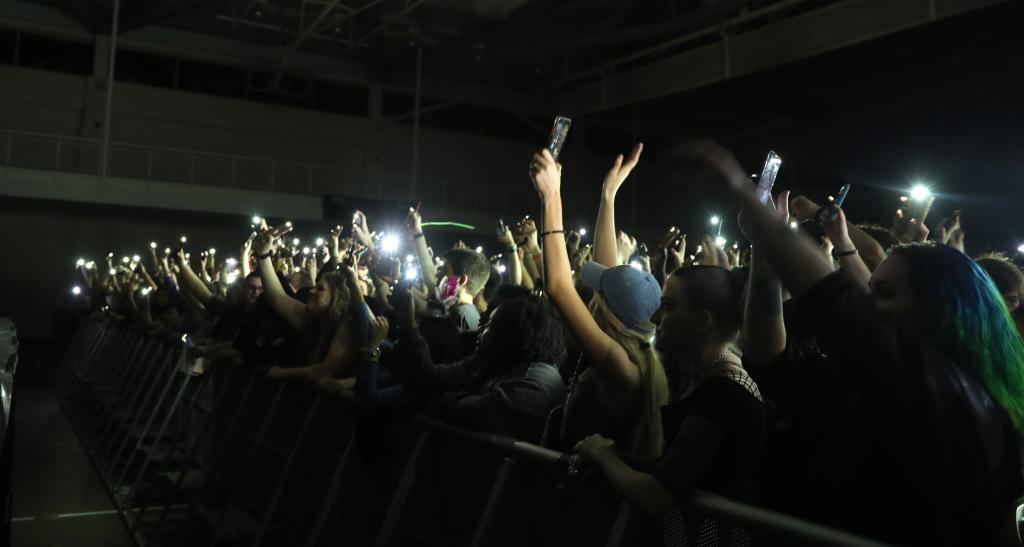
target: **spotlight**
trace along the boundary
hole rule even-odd
[[[383,252],[389,254],[396,252],[398,250],[400,241],[397,235],[391,234],[385,234],[381,239],[381,247]]]
[[[710,219],[710,224],[713,225],[717,225],[719,224],[721,220],[717,215],[713,215]]]
[[[252,219],[252,224],[255,226],[259,226],[262,222],[263,219],[259,216],[253,216]]]

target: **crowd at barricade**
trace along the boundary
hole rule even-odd
[[[708,523],[682,509],[690,492],[705,491],[898,545],[1017,545],[1014,510],[1024,491],[1020,445],[1024,431],[1024,272],[1007,254],[967,255],[959,212],[928,229],[926,221],[933,197],[921,190],[899,200],[891,227],[853,223],[842,208],[849,186],[827,200],[770,191],[781,160],[772,153],[757,185],[727,150],[703,141],[682,150],[689,165],[702,165],[701,182],[729,195],[748,246],[723,240],[718,216],[698,243],[673,226],[648,246],[616,228],[615,197],[640,161],[642,145],[616,158],[604,179],[591,242],[564,224],[558,145],[540,150],[528,163],[530,179],[541,200],[541,215],[499,225],[494,256],[462,244],[434,253],[418,206],[409,209],[402,233],[377,234],[363,212],[303,246],[289,222],[255,217],[237,260],[211,249],[192,256],[186,236],[166,249],[152,241],[149,256],[106,257],[106,264],[79,258],[82,284],[74,289],[93,315],[186,340],[190,375],[240,368],[273,382],[300,383],[319,391],[350,395],[366,415],[395,421],[420,412],[461,428],[501,434],[569,454],[576,482],[549,525],[552,544],[601,545],[608,530],[592,525],[614,521],[620,498],[633,507],[633,544],[683,545]],[[715,544],[744,544],[759,539],[740,527],[715,522]]]

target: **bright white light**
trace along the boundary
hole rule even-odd
[[[263,219],[259,216],[253,216],[252,219],[252,224],[255,225],[260,225]]]
[[[233,267],[237,265],[238,263],[236,259],[232,258],[228,258],[226,261],[226,264]]]
[[[208,252],[208,253],[212,255],[217,253],[215,248],[210,248]]]
[[[723,247],[726,245],[727,241],[725,237],[719,236],[720,237],[716,237],[715,242],[718,247]]]
[[[790,228],[794,230],[797,230],[799,226],[798,222],[796,221],[791,221],[790,224]]]
[[[308,255],[310,252],[310,248],[308,247],[303,247],[302,252],[303,255]]]
[[[631,267],[637,270],[642,270],[642,266],[640,262],[638,261],[634,261],[630,263]]]
[[[155,242],[151,242],[150,245],[151,249],[156,249],[157,247],[157,243]]]
[[[928,198],[931,194],[930,190],[926,186],[918,184],[912,188],[911,193],[911,198],[919,201]]]
[[[190,259],[190,253],[186,253],[185,256],[186,260]]]
[[[171,250],[169,247],[167,247],[164,249],[164,253],[166,254],[170,254]]]
[[[143,287],[140,292],[144,296],[148,295],[151,291],[151,288],[149,287]]]
[[[234,284],[237,280],[239,276],[237,272],[231,272],[227,274],[226,279],[226,283],[229,285]]]
[[[286,221],[285,224],[285,226],[291,228],[292,226],[292,222],[290,221]]]
[[[1022,243],[1017,249],[1018,253],[1024,254],[1024,243]]]
[[[72,287],[71,291],[73,295],[77,296],[81,294],[81,289],[80,287],[76,285],[77,286]]]
[[[385,234],[381,239],[381,245],[383,253],[393,253],[397,251],[399,247],[400,242],[398,236],[391,234]]]
[[[406,262],[414,262],[415,258],[414,255],[410,254],[405,257]]]
[[[116,270],[112,268],[112,269],[109,270],[109,275],[113,276],[116,275]]]
[[[187,243],[187,237],[185,236],[181,236],[180,241],[183,244]]]
[[[187,334],[183,334],[181,338],[181,339],[183,343],[187,343],[188,339],[188,335]]]
[[[130,262],[130,258],[126,256],[122,257],[122,263],[124,263],[126,264]]]
[[[588,231],[584,228],[580,228],[578,231],[578,233],[582,236],[586,236],[587,232]]]
[[[95,267],[95,263],[94,261],[90,261],[86,263],[86,268],[90,269],[94,269]]]
[[[324,245],[325,241],[324,238],[320,237],[317,237],[315,241],[316,241],[316,246],[319,246],[317,247]]]
[[[698,245],[696,249],[697,254],[698,253],[701,253],[702,249],[702,245]]]
[[[80,267],[84,266],[86,262],[84,259],[85,258],[79,258],[76,262],[76,266],[79,267]]]
[[[112,259],[114,257],[114,253],[113,252],[109,252],[107,256],[108,259]]]
[[[292,241],[292,245],[297,247],[300,243],[300,239],[298,238],[294,238]]]
[[[479,246],[475,249],[477,253],[483,253],[483,247],[481,246]]]
[[[505,273],[507,268],[506,267],[504,264],[499,264],[497,267],[497,271],[502,274],[504,274]]]
[[[710,224],[713,225],[717,225],[719,224],[721,220],[720,219],[717,215],[713,215],[710,219]]]
[[[404,275],[405,280],[409,281],[413,281],[417,279],[418,274],[416,268],[406,268]]]
[[[138,255],[133,255],[132,260],[134,262],[139,262],[140,260],[140,256]]]
[[[734,243],[733,246],[733,248],[734,250],[739,248],[739,247],[738,243]]]

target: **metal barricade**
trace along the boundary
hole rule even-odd
[[[545,533],[569,509],[558,506],[567,484],[568,455],[499,435],[465,430],[425,415],[396,417],[365,411],[347,395],[314,391],[304,386],[271,382],[260,372],[213,362],[201,376],[191,375],[182,358],[183,343],[97,320],[84,324],[67,349],[55,385],[59,397],[139,545],[228,545],[321,547],[341,545],[536,545],[554,544],[555,536]],[[792,544],[876,546],[881,544],[699,491],[686,501],[686,510]],[[617,517],[589,524],[600,527],[610,547],[629,544],[629,506],[622,502]]]

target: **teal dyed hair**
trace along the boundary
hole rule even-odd
[[[1003,407],[1015,425],[1019,438],[1024,439],[1024,343],[996,286],[984,269],[964,254],[948,246],[925,243],[903,245],[892,248],[890,254],[908,262],[911,279],[919,298],[928,308],[931,323],[923,332],[932,344],[982,383],[991,397]]]

